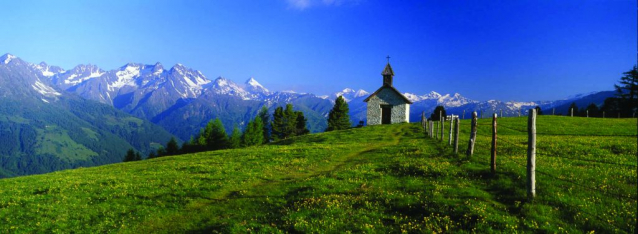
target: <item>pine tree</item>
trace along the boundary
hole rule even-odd
[[[123,162],[127,162],[136,161],[136,157],[135,152],[131,147],[127,152],[123,160]]]
[[[623,73],[624,76],[619,80],[620,85],[614,85],[616,90],[617,94],[616,94],[620,102],[621,112],[623,116],[632,116],[632,113],[638,110],[638,69],[635,65],[632,70]]]
[[[270,117],[267,106],[263,106],[260,111],[258,115],[260,118],[263,125],[262,132],[263,130],[263,143],[266,143],[270,141],[271,137]]]
[[[209,139],[208,138],[213,130],[214,120],[210,120],[205,127],[200,130],[196,139],[197,139],[197,144],[200,146],[204,148],[208,147],[208,143]]]
[[[575,114],[573,115],[578,115],[579,111],[579,109],[576,104],[575,102],[574,103],[573,101],[569,107],[567,114],[567,116],[571,116],[573,112]]]
[[[134,161],[138,161],[142,160],[141,154],[138,152],[136,152],[135,155]]]
[[[296,114],[296,126],[295,135],[304,135],[309,133],[309,131],[307,128],[307,120],[304,115],[303,112],[299,111],[297,111]]]
[[[231,136],[229,140],[229,147],[232,148],[239,148],[241,147],[242,139],[242,134],[238,127],[236,126],[235,126],[232,133],[231,132]]]
[[[161,157],[166,156],[167,152],[165,148],[162,146],[160,146],[157,150],[157,157]]]
[[[226,133],[222,123],[220,119],[216,118],[210,125],[210,122],[205,131],[206,135],[206,145],[209,150],[216,150],[228,148],[228,136]]]
[[[157,157],[157,156],[155,152],[156,151],[151,151],[148,156],[147,159],[152,159]]]
[[[260,117],[259,116],[252,120],[250,121],[247,127],[244,132],[242,139],[245,146],[250,146],[259,145],[263,143],[263,124]]]
[[[430,120],[435,121],[440,121],[440,115],[441,115],[440,111],[442,111],[442,115],[444,119],[447,115],[445,108],[443,106],[439,105],[440,106],[436,106],[434,110],[430,116]]]
[[[618,114],[621,108],[620,102],[619,98],[611,97],[606,99],[605,99],[604,103],[600,110],[600,111],[604,112],[605,116],[608,117],[614,117],[618,116]]]
[[[283,139],[285,139],[294,136],[296,132],[297,122],[297,115],[293,109],[293,105],[291,104],[287,104],[284,113],[284,130]]]
[[[271,127],[271,136],[272,140],[276,140],[283,139],[284,137],[283,132],[284,134],[284,112],[282,107],[277,107],[273,115],[273,119],[270,125]]]
[[[349,109],[348,105],[343,96],[339,96],[336,100],[333,107],[329,113],[328,120],[328,126],[326,131],[328,131],[347,129],[351,127],[351,124],[349,116]]]
[[[179,147],[177,142],[173,136],[167,144],[166,149],[166,155],[174,155],[178,154],[179,150]]]
[[[587,115],[587,112],[589,117],[596,117],[600,116],[599,111],[599,109],[597,105],[593,103],[592,103],[588,106],[587,106],[585,115]]]

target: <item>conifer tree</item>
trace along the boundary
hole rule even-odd
[[[136,152],[135,155],[134,161],[138,161],[142,160],[141,154],[138,152]]]
[[[220,119],[216,118],[215,120],[210,122],[206,127],[205,131],[206,147],[210,150],[216,150],[223,149],[228,147],[228,136],[226,133],[222,123]]]
[[[329,113],[328,120],[328,126],[326,131],[328,131],[347,129],[351,127],[351,124],[349,116],[349,109],[348,105],[343,96],[339,96],[336,100],[334,105],[332,109]]]
[[[572,110],[575,115],[578,115],[579,111],[579,110],[575,102],[572,102],[568,110],[567,115],[568,116],[569,116],[572,114]]]
[[[157,150],[157,154],[156,152],[157,157],[161,157],[166,156],[167,153],[165,148],[162,146],[160,146]]]
[[[131,147],[127,152],[123,160],[123,162],[125,162],[136,161],[136,157],[135,152]]]
[[[262,124],[261,119],[259,116],[252,120],[250,121],[247,127],[244,132],[242,139],[245,146],[250,146],[259,145],[263,143],[263,122]]]
[[[296,132],[297,124],[297,115],[295,111],[293,109],[293,105],[291,104],[287,104],[284,113],[284,130],[283,139],[285,139],[294,136]]]
[[[232,148],[240,148],[241,146],[242,136],[241,132],[237,126],[235,126],[232,133],[231,132],[231,136],[229,140],[229,147]]]
[[[171,137],[170,141],[167,143],[166,150],[166,155],[174,155],[178,154],[179,150],[179,147],[177,142],[174,137]]]
[[[263,106],[259,112],[258,116],[261,118],[261,122],[263,123],[263,129],[262,127],[263,135],[263,143],[266,143],[270,141],[271,137],[270,117],[267,106]]]
[[[585,111],[586,111],[585,115],[587,115],[587,112],[589,117],[597,117],[601,114],[599,114],[599,109],[597,105],[593,103],[591,103],[591,104],[587,106]]]
[[[284,134],[284,112],[282,107],[277,107],[273,115],[273,119],[270,125],[271,127],[271,136],[272,140],[276,140],[283,139],[284,137],[283,132]]]
[[[624,116],[632,116],[632,113],[638,110],[638,69],[635,65],[632,70],[623,73],[624,76],[620,78],[619,85],[614,85],[616,90],[618,99],[621,109],[621,114]]]
[[[307,120],[304,115],[303,112],[299,111],[295,112],[297,117],[296,118],[296,124],[295,135],[304,135],[309,133],[309,131],[307,128]]]
[[[444,107],[440,105],[438,106],[436,106],[434,110],[430,116],[430,120],[435,121],[440,121],[440,118],[441,112],[442,110],[442,115],[445,119],[446,113],[446,111]]]
[[[151,151],[148,156],[147,159],[152,159],[157,157],[156,153],[155,151]]]

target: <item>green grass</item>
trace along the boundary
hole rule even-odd
[[[160,158],[141,162],[123,163],[0,180],[0,232],[121,232],[126,233],[173,232],[316,232],[469,232],[636,232],[636,138],[616,135],[636,135],[636,120],[570,118],[541,116],[538,120],[538,132],[548,134],[601,135],[606,136],[538,136],[537,169],[554,177],[537,174],[537,199],[527,200],[525,188],[525,134],[526,118],[504,118],[499,121],[499,137],[498,172],[493,176],[489,170],[489,119],[479,120],[479,134],[474,156],[468,160],[464,155],[454,155],[447,144],[425,137],[417,124],[404,124],[377,126],[304,136],[257,147]],[[464,152],[469,135],[468,120],[462,122],[460,151]],[[556,157],[543,157],[542,152]]]

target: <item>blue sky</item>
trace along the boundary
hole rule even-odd
[[[578,93],[611,90],[623,72],[629,70],[636,63],[637,47],[637,8],[635,0],[534,0],[436,1],[414,0],[397,1],[349,0],[301,0],[121,1],[38,1],[23,0],[0,2],[0,54],[11,53],[31,62],[43,61],[69,69],[79,64],[95,64],[106,70],[114,69],[130,62],[153,64],[160,61],[167,68],[179,63],[201,71],[211,80],[221,75],[241,84],[251,76],[271,90],[293,90],[318,94],[330,94],[347,87],[375,91],[382,83],[381,72],[389,54],[396,75],[394,83],[400,91],[423,94],[433,91],[441,93],[458,93],[475,100],[492,99],[526,101],[559,99]]]

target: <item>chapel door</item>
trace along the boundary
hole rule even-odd
[[[381,105],[381,123],[384,124],[391,124],[391,111],[392,109],[390,105]]]

